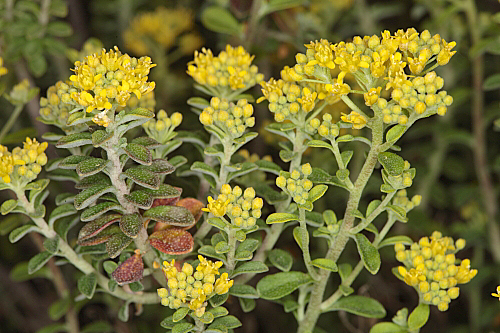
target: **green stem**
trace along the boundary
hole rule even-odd
[[[107,293],[125,301],[143,304],[157,304],[160,300],[156,293],[131,294],[125,291],[120,287],[115,288],[115,290],[111,291],[108,286],[109,280],[92,266],[91,264],[78,255],[66,241],[67,240],[61,238],[59,244],[58,255],[65,257],[71,264],[85,274],[95,273],[98,285]],[[30,216],[30,217],[37,227],[40,228],[42,235],[47,238],[54,238],[57,234],[47,223],[44,218],[35,218]],[[28,201],[23,190],[15,190],[19,202],[29,215],[34,214],[35,210],[33,204]]]
[[[268,252],[274,248],[274,246],[278,240],[284,227],[284,223],[281,223],[272,225],[269,232],[266,236],[261,245],[254,256],[253,261],[259,261],[264,262]],[[293,152],[296,153],[290,164],[289,172],[300,168],[304,148],[303,144],[305,136],[300,130],[297,130],[293,144]],[[283,212],[290,206],[291,198],[283,201],[276,205],[276,212]],[[236,278],[236,282],[243,284],[252,279],[257,274],[244,274]]]
[[[309,236],[305,219],[305,209],[299,207],[299,225],[300,231],[304,236],[300,238],[303,243],[301,247],[303,254],[303,258],[308,272],[314,280],[318,280],[319,276],[316,270],[312,264],[309,248]]]
[[[195,324],[194,332],[199,333],[200,333],[204,332],[205,328],[205,324],[200,320],[194,316]]]
[[[354,102],[346,95],[342,95],[341,98],[342,101],[352,110],[359,113],[360,115],[364,116],[367,120],[370,119]]]
[[[376,164],[380,146],[383,141],[383,124],[381,115],[375,113],[372,134],[372,145],[362,169],[354,185],[353,189],[350,193],[343,221],[338,235],[326,254],[326,258],[336,262],[340,256],[348,241],[350,233],[350,229],[353,227],[354,219],[352,212],[358,208],[362,193],[367,183],[370,178]],[[328,279],[330,275],[330,271],[321,269],[319,274],[320,276],[319,281],[314,282],[313,288],[307,310],[303,321],[299,324],[298,333],[307,333],[312,332],[321,312],[320,307]]]
[[[391,213],[385,225],[378,235],[374,238],[373,244],[376,248],[380,243],[385,237],[392,227],[396,221],[396,220]],[[362,270],[364,266],[362,261],[359,261],[353,270],[349,275],[342,283],[343,286],[350,287],[357,277]],[[342,293],[340,289],[339,289],[322,303],[320,307],[321,311],[325,311],[331,306],[339,299],[342,297]]]
[[[5,136],[10,130],[19,116],[24,106],[23,104],[19,104],[21,105],[16,105],[14,110],[10,117],[9,118],[6,124],[5,124],[0,132],[0,143],[2,142]]]
[[[390,192],[392,193],[387,194],[383,200],[379,205],[370,215],[366,217],[366,219],[351,229],[350,233],[353,235],[362,231],[363,230],[384,210],[396,193],[396,191]]]
[[[228,237],[228,241],[229,251],[227,254],[227,258],[226,267],[229,272],[232,272],[235,268],[236,263],[235,258],[235,253],[237,245],[236,233],[236,229],[235,229],[231,226],[229,226],[229,230],[227,231]]]

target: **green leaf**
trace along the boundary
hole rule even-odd
[[[142,190],[136,190],[138,191],[134,191],[129,194],[124,196],[126,200],[133,204],[135,206],[139,208],[147,210],[148,209],[152,206],[154,200],[153,196],[146,191]]]
[[[398,176],[402,174],[404,170],[404,159],[399,156],[393,153],[387,152],[383,152],[378,155],[378,160],[383,167],[388,173],[389,175],[394,176]]]
[[[325,194],[328,189],[328,186],[323,184],[321,184],[314,186],[309,192],[308,197],[308,201],[313,202],[319,199]]]
[[[56,147],[59,148],[71,148],[83,146],[83,145],[92,144],[92,136],[90,133],[86,132],[81,132],[83,133],[76,133],[68,135],[62,138],[56,143]]]
[[[59,241],[60,239],[58,235],[54,236],[56,237],[50,238],[46,238],[43,243],[44,248],[49,252],[52,254],[56,254],[59,248]]]
[[[273,162],[265,160],[259,160],[254,163],[258,166],[259,170],[275,174],[275,175],[279,175],[279,172],[282,171],[282,168],[278,165]]]
[[[49,219],[48,220],[49,225],[53,225],[53,224],[57,219],[75,214],[77,211],[74,206],[73,204],[65,204],[55,208],[50,215]]]
[[[227,253],[229,250],[229,246],[227,242],[225,241],[219,241],[215,246],[215,251],[222,254]]]
[[[242,274],[255,273],[253,274],[266,272],[269,270],[267,266],[262,262],[258,261],[252,261],[244,263],[236,268],[231,275],[231,278],[235,278],[234,277]]]
[[[257,291],[254,287],[248,285],[240,284],[234,284],[229,290],[229,294],[237,297],[244,298],[255,299],[259,298],[259,295]]]
[[[77,174],[81,177],[85,177],[93,175],[105,169],[105,168],[109,161],[98,158],[91,157],[87,159],[86,159],[77,164],[76,170]]]
[[[257,290],[261,298],[268,300],[272,300],[281,298],[290,294],[301,286],[309,283],[313,281],[309,274],[298,272],[290,271],[292,272],[282,272],[266,276],[259,281],[257,285]]]
[[[35,333],[50,333],[67,332],[67,327],[66,323],[62,324],[63,323],[55,323],[46,326],[36,331]]]
[[[346,297],[340,299],[327,309],[323,312],[334,311],[345,311],[357,315],[368,318],[382,318],[386,316],[386,311],[382,304],[380,304],[377,300],[364,296],[354,295]]]
[[[494,74],[485,79],[484,83],[483,84],[483,90],[488,91],[499,89],[500,89],[500,73],[496,73],[498,74]]]
[[[108,132],[105,130],[96,130],[96,131],[92,133],[92,145],[95,147],[99,147],[112,138],[114,134],[113,132]]]
[[[384,193],[391,193],[395,191],[395,190],[391,185],[387,184],[382,184],[380,187],[380,191]]]
[[[279,155],[282,161],[286,163],[292,161],[290,160],[294,159],[297,154],[298,153],[292,152],[294,151],[284,150],[280,150],[279,153]]]
[[[151,138],[147,136],[142,136],[144,137],[139,137],[132,140],[131,143],[137,144],[141,145],[150,149],[156,148],[161,146],[161,144],[152,138]]]
[[[307,230],[303,230],[300,226],[296,226],[293,231],[293,236],[296,242],[302,250],[305,245],[305,244],[309,244],[309,234]]]
[[[256,306],[256,301],[253,299],[242,298],[238,298],[240,305],[244,313],[246,313],[250,312],[254,310]]]
[[[157,174],[159,174],[163,175],[172,173],[175,169],[175,167],[168,161],[164,159],[156,159],[154,160],[153,160],[150,166],[144,167],[146,169]]]
[[[43,54],[41,53],[33,53],[35,54],[31,54],[27,60],[28,65],[29,69],[33,74],[36,77],[40,77],[46,72],[47,68],[47,62]],[[65,148],[67,147],[62,147]]]
[[[386,141],[388,142],[395,143],[405,132],[407,128],[406,126],[398,124],[390,128],[388,132],[386,134]]]
[[[106,251],[107,251],[110,258],[114,258],[118,256],[132,241],[132,238],[130,238],[126,235],[121,233],[117,234],[114,234],[106,243]]]
[[[224,261],[226,260],[225,256],[216,252],[214,247],[209,245],[203,245],[197,252],[205,256],[209,256],[209,257]]]
[[[201,97],[192,97],[187,100],[187,104],[191,106],[202,110],[203,109],[209,106],[210,106],[210,102],[205,99]]]
[[[65,158],[64,158],[59,162],[58,167],[62,169],[76,169],[77,165],[81,162],[92,157],[88,156],[82,155],[71,155]]]
[[[369,333],[403,333],[407,332],[407,330],[393,323],[387,322],[381,322],[383,323],[378,323],[371,328]]]
[[[135,214],[131,214],[123,215],[119,223],[120,228],[124,233],[126,235],[129,237],[133,238],[137,237],[138,234],[142,226],[142,221],[139,214],[137,213],[133,213]]]
[[[189,308],[187,307],[182,307],[175,311],[172,317],[172,320],[174,323],[179,321],[185,318],[189,311]]]
[[[229,295],[227,292],[226,294],[220,295],[217,294],[213,296],[209,299],[209,303],[213,306],[211,307],[216,307],[221,305],[226,302],[227,298],[228,300]]]
[[[283,223],[291,221],[297,221],[299,217],[297,215],[289,213],[273,213],[268,216],[265,223],[270,224],[279,223]]]
[[[228,181],[229,181],[235,178],[240,177],[242,176],[258,169],[258,167],[256,164],[249,162],[244,162],[238,167],[240,167],[239,170],[232,172],[229,173],[228,177]]]
[[[78,290],[85,296],[89,299],[91,299],[92,298],[96,288],[97,282],[97,278],[95,274],[93,273],[89,273],[91,274],[81,276],[78,280],[77,283]]]
[[[367,237],[359,233],[355,235],[357,247],[362,260],[365,267],[371,274],[375,275],[378,271],[380,267],[381,263],[380,255],[376,247],[369,241]]]
[[[115,188],[110,185],[96,185],[82,191],[77,195],[75,196],[74,200],[74,204],[75,208],[79,210],[83,209],[87,207],[93,203],[100,197],[106,193],[113,192]]]
[[[149,189],[157,190],[159,188],[161,180],[157,174],[142,168],[128,168],[123,174],[132,180],[137,184]]]
[[[214,316],[212,313],[207,311],[199,319],[202,323],[207,324],[208,324],[212,323],[215,317]]]
[[[347,167],[353,155],[353,151],[343,151],[341,154],[341,158],[343,162],[344,166],[344,168],[348,168]]]
[[[419,329],[424,326],[427,322],[430,314],[430,308],[428,304],[423,304],[421,303],[415,308],[409,316],[408,319],[408,324],[409,330],[414,331]]]
[[[61,21],[51,21],[53,22],[49,22],[46,28],[47,33],[56,37],[67,37],[72,35],[73,31],[71,27],[68,23]]]
[[[343,295],[343,296],[347,296],[351,295],[354,291],[355,290],[351,287],[343,285],[341,285],[340,284],[339,289]]]
[[[221,33],[237,36],[243,31],[243,27],[230,12],[226,9],[222,7],[216,6],[209,6],[202,12],[201,16],[201,20],[204,26],[210,30]]]
[[[265,10],[266,15],[273,12],[295,7],[300,5],[304,3],[304,0],[271,0],[267,3],[268,4],[263,6]]]
[[[0,211],[2,215],[6,215],[7,214],[17,207],[18,203],[18,201],[14,199],[10,199],[4,202],[3,202],[0,208]]]
[[[390,237],[384,240],[380,243],[378,247],[381,248],[387,246],[392,246],[398,243],[402,243],[405,245],[411,245],[413,242],[411,238],[407,236],[401,235],[397,236]]]
[[[115,262],[110,260],[108,260],[103,263],[103,268],[109,276],[110,275],[111,275],[118,266],[119,265]]]
[[[331,150],[334,148],[328,143],[324,141],[320,140],[311,140],[307,142],[307,146],[311,147],[324,148]]]
[[[213,314],[214,318],[216,318],[228,315],[229,312],[228,311],[225,307],[220,306],[211,309],[207,311]]]
[[[336,264],[333,260],[324,258],[319,258],[312,261],[312,265],[316,267],[334,272],[338,272],[338,268]]]
[[[129,318],[129,303],[127,302],[125,302],[120,308],[118,312],[118,318],[123,322],[127,322]]]
[[[203,174],[209,175],[210,176],[215,178],[213,179],[217,179],[218,177],[218,173],[212,167],[207,164],[202,162],[197,161],[193,163],[190,168],[193,171],[197,171]]]
[[[227,328],[228,329],[234,329],[239,327],[242,326],[242,323],[235,317],[231,315],[230,315],[228,316],[227,316],[219,318],[216,319],[213,324],[220,325],[221,325]]]
[[[379,200],[372,200],[368,205],[367,209],[366,210],[366,217],[369,217],[372,213],[381,203],[381,201]]]
[[[137,126],[147,121],[155,116],[154,112],[148,109],[144,108],[135,108],[137,109],[127,110],[123,111],[118,114],[116,118],[117,124],[118,125],[126,123],[126,122],[137,121]]]
[[[165,318],[161,321],[160,326],[166,329],[172,329],[175,324],[173,321],[173,317],[171,316]]]
[[[185,322],[175,325],[172,329],[172,333],[187,333],[191,331],[194,327],[194,325],[190,323]]]
[[[253,185],[257,195],[261,197],[269,204],[274,204],[278,202],[286,200],[289,196],[287,194],[283,192],[279,192],[273,189],[268,185],[264,183],[257,183]]]
[[[406,213],[405,209],[399,206],[393,205],[387,205],[387,207],[386,208],[391,211],[398,215],[398,216],[402,221],[406,222],[407,220]]]
[[[133,143],[129,143],[124,149],[125,153],[133,160],[138,163],[144,165],[151,165],[152,163],[152,156],[151,151],[147,148],[139,144]]]
[[[271,263],[274,266],[282,271],[287,272],[291,269],[293,262],[293,258],[287,251],[280,249],[274,249],[268,253],[268,259]]]
[[[81,215],[80,219],[84,222],[91,221],[99,217],[103,214],[111,210],[117,210],[122,211],[121,205],[113,202],[107,201],[105,201],[97,204],[84,210]],[[74,209],[73,205],[69,204],[66,205],[70,206]]]
[[[63,317],[68,311],[71,305],[71,300],[68,296],[64,298],[60,299],[51,304],[48,310],[49,317],[53,320],[56,321]]]
[[[149,218],[158,222],[166,223],[174,226],[185,227],[193,225],[195,221],[193,216],[189,210],[183,207],[177,206],[158,206],[150,209],[145,212],[142,216]]]
[[[44,251],[37,254],[29,260],[28,267],[28,274],[32,274],[37,271],[44,266],[53,255],[49,252],[48,251]]]
[[[223,220],[219,218],[209,218],[207,221],[207,223],[221,230],[227,230],[225,229],[229,226],[228,223]]]

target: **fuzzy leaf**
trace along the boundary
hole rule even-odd
[[[204,26],[210,30],[217,32],[231,35],[235,36],[242,32],[243,27],[229,11],[225,8],[217,6],[209,6],[203,11],[201,16],[201,20]]]
[[[44,266],[53,255],[49,252],[48,251],[44,251],[37,254],[29,260],[28,265],[28,274],[32,274],[37,271]]]
[[[145,122],[154,117],[156,115],[151,110],[144,108],[136,108],[136,109],[121,111],[117,116],[117,125],[123,124],[127,122],[134,121],[140,121]]]
[[[344,311],[360,316],[368,318],[382,318],[386,316],[386,311],[384,307],[376,300],[365,296],[354,295],[346,297],[340,299],[327,309],[323,312],[334,311]]]
[[[397,124],[399,125],[397,125],[393,126],[386,134],[386,141],[394,143],[395,142],[404,134],[407,128],[406,126]]]
[[[357,247],[362,260],[365,267],[371,274],[375,275],[378,271],[380,267],[381,263],[380,255],[376,247],[362,234],[358,233],[355,236]]]
[[[197,161],[193,163],[190,168],[192,171],[196,171],[210,176],[215,178],[216,179],[218,178],[218,174],[215,169],[208,165],[208,164],[201,162]]]
[[[256,306],[256,301],[253,299],[242,298],[238,298],[240,305],[244,313],[246,313],[250,312],[254,310]]]
[[[155,190],[159,189],[160,183],[160,177],[156,174],[150,171],[140,168],[128,168],[123,174],[134,181],[136,183],[146,188]]]
[[[248,285],[240,284],[234,284],[229,290],[229,294],[240,298],[256,299],[260,297],[257,291],[254,287]]]
[[[140,254],[134,254],[113,270],[111,274],[112,278],[120,285],[133,283],[141,280],[143,276],[144,266],[142,258]]]
[[[259,160],[254,163],[258,166],[259,170],[275,174],[275,175],[279,175],[279,172],[282,171],[282,168],[278,165],[273,162],[265,160]]]
[[[244,263],[236,268],[233,272],[231,276],[231,278],[235,278],[234,277],[242,274],[255,273],[261,273],[266,272],[269,270],[267,266],[262,262],[258,261],[252,261]]]
[[[298,220],[298,216],[294,214],[288,213],[273,213],[267,217],[266,222],[267,224],[282,223],[288,222],[291,221],[296,221]]]
[[[378,323],[375,325],[370,329],[370,333],[404,333],[408,331],[396,324],[389,322],[380,322],[382,323]]]
[[[94,202],[101,196],[107,193],[114,191],[114,187],[110,185],[96,185],[80,192],[79,194],[75,196],[74,200],[74,204],[75,208],[79,210],[83,209],[87,207]]]
[[[77,174],[81,177],[85,177],[93,175],[105,169],[105,168],[109,161],[98,158],[91,157],[82,161],[77,165],[76,170]]]
[[[131,143],[138,144],[150,149],[156,148],[160,146],[161,146],[161,144],[155,140],[147,136],[142,136],[144,137],[139,137],[132,140]]]
[[[49,219],[48,220],[49,225],[53,225],[56,220],[63,217],[70,216],[76,213],[77,211],[74,206],[73,204],[65,204],[55,208],[50,215]]]
[[[9,242],[14,243],[18,241],[22,238],[28,233],[33,231],[40,232],[40,230],[36,225],[28,224],[27,225],[23,225],[17,228],[10,232],[9,237]]]
[[[153,198],[158,199],[162,199],[179,198],[182,193],[182,189],[177,188],[167,184],[160,184],[159,188],[157,190],[149,189],[145,189],[144,191],[150,194]]]
[[[105,201],[97,204],[84,210],[81,215],[80,219],[84,222],[91,221],[99,217],[103,214],[111,210],[122,210],[121,205],[113,202],[107,201]]]
[[[142,209],[148,209],[152,206],[153,202],[153,197],[148,192],[141,190],[136,190],[138,191],[134,191],[129,194],[124,196],[126,200],[133,204],[135,206]]]
[[[172,333],[187,333],[191,331],[194,327],[194,325],[190,323],[184,322],[174,326],[172,329]]]
[[[407,236],[401,235],[397,236],[390,237],[384,240],[380,243],[378,247],[381,248],[387,246],[392,246],[398,243],[402,243],[405,245],[411,245],[413,242],[411,238]]]
[[[182,227],[187,227],[192,225],[195,221],[193,216],[190,211],[183,207],[173,206],[158,206],[150,209],[145,212],[143,216],[149,218],[158,222],[162,222],[170,225]]]
[[[389,174],[389,175],[394,176],[398,176],[402,174],[404,169],[404,159],[399,156],[395,154],[387,152],[383,152],[378,155],[378,160],[380,163]]]
[[[319,199],[325,194],[328,189],[328,186],[323,184],[320,184],[315,186],[309,191],[308,200],[308,201],[313,202]]]
[[[52,254],[56,254],[59,248],[59,243],[60,239],[57,235],[53,238],[46,238],[43,243],[44,248],[49,252]]]
[[[121,215],[119,214],[110,214],[99,218],[93,221],[88,223],[80,230],[78,238],[79,242],[84,240],[95,236],[112,224],[116,222],[120,219]]]
[[[129,237],[133,238],[137,237],[138,234],[142,226],[142,221],[140,216],[137,212],[133,214],[127,214],[122,216],[119,223],[119,226],[123,233]]]
[[[319,258],[312,261],[312,265],[316,267],[334,272],[338,272],[338,268],[335,262],[332,260],[324,258]]]
[[[138,163],[144,165],[151,165],[152,163],[152,155],[149,149],[139,144],[133,143],[129,143],[124,149],[125,153],[133,160]]]
[[[92,298],[96,288],[97,282],[97,278],[95,274],[91,273],[83,276],[78,279],[77,284],[78,290],[89,299],[91,299]]]
[[[153,160],[151,165],[147,167],[147,171],[148,170],[157,174],[168,174],[172,173],[175,169],[175,168],[171,163],[164,159],[156,159],[154,160]]]
[[[86,177],[80,180],[80,182],[75,185],[75,188],[80,189],[85,189],[91,187],[95,185],[111,185],[111,181],[108,176],[103,173],[98,173],[91,176]]]
[[[423,304],[421,303],[415,308],[409,316],[408,319],[408,324],[409,330],[414,331],[419,329],[424,326],[427,322],[430,314],[430,308],[428,304]]]
[[[266,276],[260,280],[257,284],[257,290],[261,298],[268,300],[272,300],[281,298],[290,294],[301,286],[309,283],[313,281],[310,275],[300,272],[293,272],[282,272]]]
[[[8,200],[3,202],[0,208],[0,211],[2,215],[5,215],[9,213],[17,207],[18,203],[18,201],[14,199],[10,199]]]
[[[213,324],[216,325],[220,325],[225,327],[228,329],[234,329],[239,327],[242,326],[242,323],[235,317],[231,315],[230,315],[228,316],[227,316],[219,318],[216,319]]]
[[[216,252],[214,247],[209,245],[203,245],[198,251],[199,254],[220,260],[225,261],[226,259],[224,255],[223,254],[219,254]]]
[[[178,255],[188,253],[193,250],[194,242],[193,238],[189,232],[180,228],[174,228],[169,228],[153,232],[149,238],[149,242],[153,247],[161,252],[171,255]]]
[[[92,133],[92,145],[95,147],[99,147],[103,145],[106,142],[113,137],[114,133],[112,131],[111,133],[104,130],[96,130],[96,131]]]
[[[106,249],[110,258],[114,258],[118,256],[132,241],[132,238],[130,238],[124,234],[123,233],[120,233],[112,235],[106,243]]]
[[[185,318],[189,311],[189,308],[187,307],[182,307],[175,311],[172,317],[172,321],[175,323],[176,322],[178,322]]]
[[[48,310],[49,317],[53,320],[58,320],[67,313],[71,305],[71,298],[67,297],[62,298],[58,300],[51,304]]]
[[[293,263],[293,258],[287,251],[280,249],[274,249],[268,253],[268,258],[272,265],[281,270],[282,271],[288,272],[291,268]]]
[[[90,133],[86,132],[82,132],[80,133],[76,133],[68,135],[63,137],[56,143],[56,147],[59,148],[71,148],[78,147],[92,143],[92,136]]]

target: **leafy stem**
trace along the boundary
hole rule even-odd
[[[237,245],[236,233],[236,229],[234,228],[230,225],[227,232],[228,236],[228,242],[229,250],[227,254],[226,268],[231,273],[234,269],[236,264],[235,259],[235,253]]]
[[[318,280],[319,276],[316,270],[312,264],[309,248],[309,238],[306,221],[305,220],[305,209],[299,207],[299,225],[301,236],[301,249],[303,253],[304,262],[306,266],[308,272],[314,280]]]

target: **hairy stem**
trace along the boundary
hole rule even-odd
[[[303,253],[303,258],[308,272],[315,281],[319,278],[318,274],[316,270],[312,264],[309,248],[309,237],[306,223],[305,218],[305,209],[299,207],[299,222],[300,234],[308,236],[301,236],[301,241],[305,243],[303,243],[301,249]]]
[[[234,269],[236,264],[235,257],[235,253],[237,245],[236,233],[236,229],[235,229],[230,226],[229,225],[228,236],[228,241],[229,251],[227,254],[227,258],[226,267],[229,272],[232,272]]]
[[[338,235],[326,254],[326,258],[336,262],[345,247],[349,238],[351,228],[353,227],[354,219],[352,212],[357,209],[364,189],[374,169],[383,139],[383,123],[380,115],[375,113],[372,132],[372,145],[362,169],[355,182],[353,190],[350,193],[343,221]],[[320,308],[328,279],[330,275],[330,271],[321,269],[319,275],[319,281],[314,282],[313,288],[305,316],[303,321],[299,323],[298,333],[307,333],[312,332],[321,312]]]

